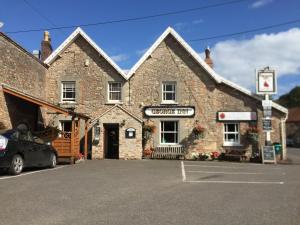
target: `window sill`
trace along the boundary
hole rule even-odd
[[[109,101],[104,104],[106,105],[115,105],[116,104],[123,105],[123,102],[121,101]]]
[[[182,145],[176,143],[172,144],[173,143],[169,143],[167,144],[160,144],[156,146],[159,147],[182,147]]]
[[[161,102],[161,105],[177,105],[180,103],[176,102]]]
[[[223,147],[243,147],[243,145],[239,143],[225,143],[224,142]]]
[[[75,101],[62,101],[58,103],[61,105],[77,105],[77,102]]]

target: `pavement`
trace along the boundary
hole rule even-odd
[[[21,224],[57,225],[64,224],[99,224],[136,225],[174,224],[183,225],[187,224],[216,225],[296,225],[300,224],[300,149],[289,149],[288,153],[291,160],[289,164],[268,165],[245,163],[218,162],[151,160],[99,160],[87,161],[80,164],[59,166],[55,169],[33,170],[27,171],[20,176],[11,177],[4,174],[0,175],[0,200],[1,204],[0,225]]]

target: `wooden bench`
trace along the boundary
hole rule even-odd
[[[230,151],[226,153],[225,154],[225,159],[228,160],[243,161],[247,161],[248,159],[248,158],[245,153],[247,152],[244,149],[243,151],[239,150],[233,150],[231,151]]]
[[[151,157],[153,159],[185,159],[185,152],[183,147],[181,146],[159,146],[161,147],[156,147],[154,151],[152,152]]]

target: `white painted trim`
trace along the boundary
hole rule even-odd
[[[75,41],[78,35],[81,35],[97,52],[110,63],[112,67],[116,69],[119,74],[126,80],[127,80],[127,77],[124,71],[107,55],[91,38],[79,27],[59,46],[44,62],[44,63],[50,65],[59,55],[62,51],[66,49],[69,45]]]
[[[143,123],[143,120],[140,118],[136,116],[127,110],[122,107],[118,104],[115,105],[108,109],[104,112],[91,121],[90,124],[93,124],[94,123],[99,119],[110,111],[117,107],[132,117],[141,123]]]
[[[186,175],[184,166],[184,162],[182,161],[181,160],[181,164],[182,176],[182,181],[185,182],[186,180]]]
[[[164,40],[169,34],[173,36],[187,51],[209,75],[218,83],[223,83],[239,91],[260,101],[263,100],[257,96],[249,90],[234,83],[224,78],[219,75],[203,60],[201,58],[198,53],[194,50],[192,48],[173,28],[169,27],[163,32],[163,33],[152,45],[131,69],[127,74],[127,79],[130,79],[134,74],[137,70],[147,59],[154,51]],[[289,110],[285,108],[274,102],[273,101],[272,106],[272,107],[286,114]]]

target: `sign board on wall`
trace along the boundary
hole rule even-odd
[[[277,88],[276,75],[275,70],[271,70],[267,68],[266,69],[257,71],[256,80],[256,90],[257,94],[276,94],[277,90]]]
[[[129,128],[125,130],[125,137],[129,139],[132,139],[136,137],[136,129],[132,128]]]
[[[218,112],[217,115],[218,120],[221,121],[256,121],[257,119],[257,113],[255,112]]]
[[[145,107],[144,111],[146,116],[155,117],[191,117],[195,115],[195,108],[193,107],[183,107],[185,106],[180,107],[174,106],[176,107],[163,107],[159,106],[155,107],[155,106],[153,107]]]

